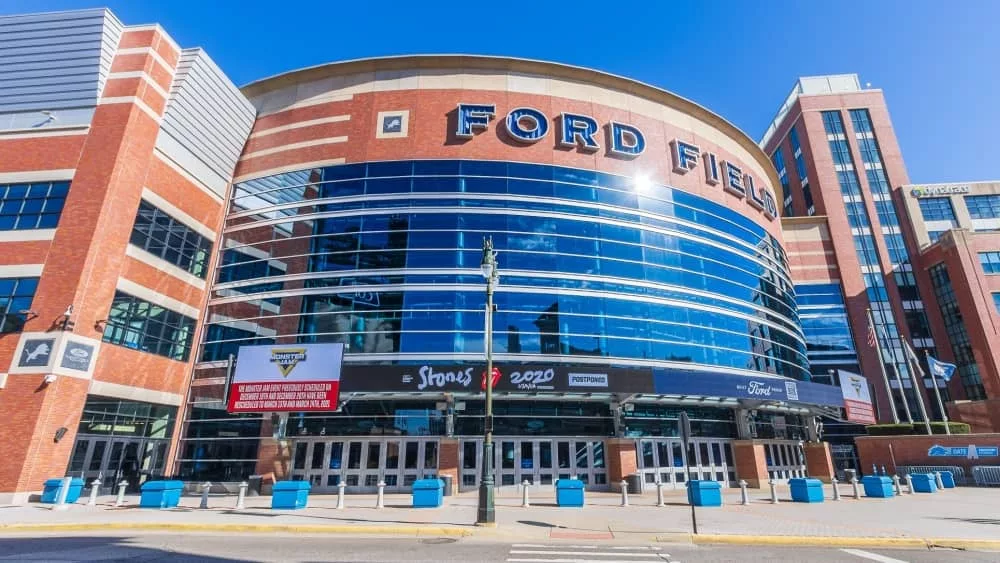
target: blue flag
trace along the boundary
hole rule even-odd
[[[956,365],[939,361],[932,357],[928,356],[927,359],[929,368],[935,377],[940,377],[943,381],[948,382],[956,369]]]

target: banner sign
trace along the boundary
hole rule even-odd
[[[344,345],[340,343],[306,344],[242,346],[239,351],[234,375],[231,384],[227,409],[231,413],[250,412],[335,411],[338,406],[339,392]]]
[[[1000,447],[996,446],[979,446],[971,445],[965,446],[953,447],[937,445],[932,446],[928,451],[928,457],[963,457],[969,459],[977,459],[981,457],[996,457],[1000,456]]]
[[[495,364],[501,374],[493,389],[499,392],[516,392],[643,393],[653,393],[651,370],[647,368],[625,368],[524,364]],[[345,365],[341,390],[345,392],[375,392],[398,391],[425,392],[463,392],[478,393],[483,391],[482,378],[485,366],[481,364],[428,364],[421,365]]]
[[[867,379],[860,375],[842,370],[838,370],[840,385],[845,407],[847,420],[859,424],[873,424],[877,422],[874,411],[870,390]]]
[[[843,407],[843,399],[840,389],[830,385],[773,377],[753,377],[740,375],[690,371],[662,368],[653,368],[653,374],[655,393],[666,395],[684,395],[735,398],[802,403],[828,406]]]

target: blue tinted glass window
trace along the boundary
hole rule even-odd
[[[130,243],[200,278],[205,278],[207,274],[207,262],[213,244],[210,240],[168,214],[145,201],[141,201],[137,213],[130,238]]]
[[[159,355],[176,360],[185,361],[189,358],[196,320],[159,305],[151,303],[120,291],[116,291],[104,330],[103,341]]]
[[[943,220],[954,221],[955,217],[950,198],[946,197],[939,197],[935,198],[923,198],[919,200],[919,204],[924,221],[939,221]]]
[[[4,333],[19,332],[23,329],[25,323],[32,314],[30,310],[39,278],[0,278],[0,334]]]
[[[980,252],[979,255],[980,262],[983,269],[986,274],[995,274],[1000,273],[1000,252]]]
[[[69,182],[46,182],[42,183],[18,184],[0,184],[0,230],[26,230],[48,228],[54,228],[58,222],[69,186]]]
[[[988,219],[1000,217],[1000,195],[978,195],[974,196],[965,196],[964,199],[970,215],[974,219]]]

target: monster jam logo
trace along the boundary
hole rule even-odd
[[[270,361],[276,364],[282,376],[287,378],[293,369],[301,362],[306,360],[306,352],[304,348],[296,348],[294,349],[272,349]]]

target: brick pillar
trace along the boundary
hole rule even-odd
[[[809,477],[818,479],[825,483],[830,483],[832,478],[835,474],[829,443],[825,442],[805,442],[804,448],[807,470]]]
[[[459,440],[455,438],[441,438],[439,444],[438,474],[442,476],[451,476],[452,480],[452,487],[451,494],[457,494],[459,485]]]
[[[735,440],[733,444],[733,450],[737,479],[746,481],[749,487],[760,488],[767,484],[769,477],[767,469],[764,445],[753,440]]]
[[[263,476],[264,485],[269,485],[275,482],[289,478],[291,471],[291,455],[292,441],[286,441],[282,442],[274,439],[272,425],[269,417],[265,416],[261,426],[261,436],[258,448],[258,456],[256,468],[256,474]]]
[[[613,486],[621,481],[626,476],[637,472],[638,468],[638,461],[636,445],[636,441],[632,439],[615,438],[605,440],[605,448],[607,452],[608,479],[609,483]]]
[[[49,384],[43,384],[44,374],[9,375],[6,385],[0,393],[0,412],[6,413],[4,424],[0,426],[0,443],[4,443],[4,462],[0,464],[0,503],[18,504],[29,501],[30,494],[40,492],[45,479],[64,477],[66,473],[89,383],[83,379],[61,376]],[[57,443],[55,434],[60,427],[68,430]]]

